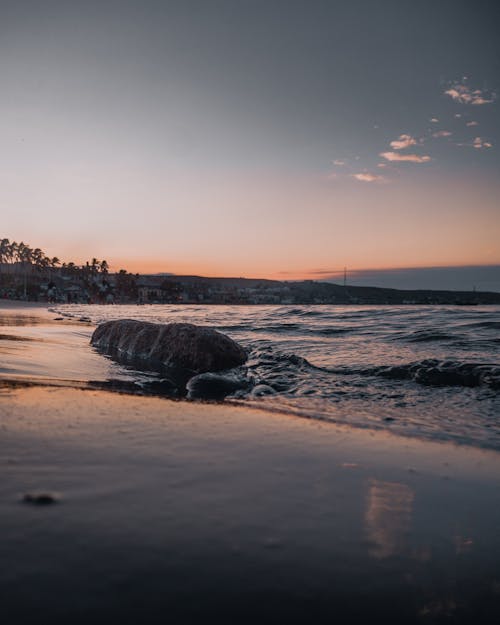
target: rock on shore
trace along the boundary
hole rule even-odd
[[[119,361],[133,363],[137,366],[162,373],[169,369],[187,370],[196,373],[228,369],[243,364],[247,358],[245,350],[237,343],[227,336],[210,328],[184,323],[158,324],[141,321],[125,319],[106,322],[98,326],[91,337],[91,344]]]

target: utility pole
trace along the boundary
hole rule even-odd
[[[347,269],[348,268],[344,267],[344,287],[346,287],[347,283]]]

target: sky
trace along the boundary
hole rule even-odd
[[[297,279],[336,280],[346,266],[352,279],[386,286],[471,288],[480,282],[500,291],[500,37],[500,7],[494,1],[321,0],[242,0],[40,1],[0,2],[0,186],[1,236],[30,244],[69,262],[105,257],[115,270]]]

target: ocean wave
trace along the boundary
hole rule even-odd
[[[483,321],[479,322],[464,324],[460,327],[473,329],[472,328],[492,330],[500,330],[500,321]]]
[[[279,382],[274,390],[289,390],[291,378],[296,378],[301,374],[307,373],[313,376],[319,372],[333,376],[355,376],[359,378],[372,376],[394,380],[410,380],[426,386],[452,386],[475,387],[484,386],[494,390],[500,390],[500,365],[486,363],[464,362],[450,360],[428,359],[403,364],[362,367],[354,367],[344,366],[333,368],[320,367],[313,364],[306,359],[295,354],[277,353],[270,348],[260,351],[254,351],[251,355],[246,367],[251,370],[258,371],[261,381]]]
[[[472,363],[433,359],[425,360],[404,365],[386,366],[375,368],[369,372],[375,375],[396,380],[411,380],[427,386],[460,386],[469,387],[486,386],[495,390],[500,390],[500,365]]]
[[[436,438],[445,432],[447,437],[500,449],[498,418],[500,411],[500,307],[374,306],[190,306],[176,305],[136,306],[60,305],[56,313],[71,317],[73,332],[88,332],[88,327],[78,323],[78,318],[87,317],[94,323],[119,318],[132,318],[160,323],[178,321],[210,326],[227,334],[248,349],[250,359],[240,368],[194,378],[179,387],[177,379],[163,379],[116,364],[111,370],[112,376],[137,381],[132,390],[145,394],[151,393],[181,398],[256,402],[266,408],[274,406],[281,410],[359,425],[379,426]]]
[[[350,333],[357,329],[353,327],[327,327],[325,328],[313,328],[309,329],[309,333],[312,334],[322,336],[333,336],[345,334]]]
[[[415,331],[409,334],[399,335],[401,336],[394,337],[399,340],[404,340],[411,343],[420,343],[440,341],[456,340],[458,337],[456,335],[446,332],[430,329],[424,329]]]
[[[324,311],[319,308],[306,309],[306,307],[296,308],[290,307],[280,307],[274,310],[272,314],[278,316],[284,316],[288,318],[291,316],[308,317],[315,317],[324,316]]]

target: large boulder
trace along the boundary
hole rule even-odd
[[[137,367],[162,373],[174,370],[189,372],[193,374],[227,369],[243,364],[247,358],[245,350],[229,337],[210,328],[184,323],[158,324],[127,319],[106,322],[98,326],[91,337],[91,344],[101,351],[110,355],[118,361],[132,364]]]

